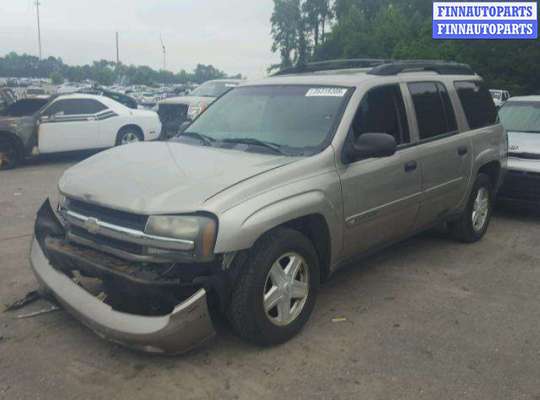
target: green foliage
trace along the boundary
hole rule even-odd
[[[491,40],[432,40],[432,1],[426,0],[334,0],[331,4],[327,0],[321,8],[328,11],[317,11],[322,0],[274,0],[275,10],[272,20],[274,40],[274,51],[280,51],[282,58],[280,67],[299,63],[300,59],[297,55],[305,50],[304,59],[311,60],[322,60],[344,58],[362,58],[431,59],[455,61],[468,63],[483,76],[491,87],[511,90],[513,94],[532,93],[540,92],[540,74],[535,70],[540,61],[540,48],[538,41],[530,40],[519,41]],[[291,8],[298,7],[296,14],[291,11],[287,14],[282,11],[285,2]],[[322,33],[323,20],[326,27],[331,26],[331,31]],[[307,46],[301,46],[302,31],[307,41]],[[290,33],[286,41],[282,41],[284,32]],[[315,16],[319,16],[319,25]]]
[[[58,72],[53,72],[49,75],[49,79],[50,77],[52,83],[56,85],[60,85],[60,84],[64,83],[64,77]]]
[[[191,82],[200,83],[213,79],[225,78],[226,74],[213,66],[199,64],[192,73],[182,70],[177,73],[162,70],[158,71],[146,66],[139,66],[119,64],[105,60],[95,61],[91,65],[71,66],[64,64],[61,58],[50,57],[39,61],[37,57],[25,54],[21,55],[12,52],[0,58],[0,76],[7,77],[16,77],[51,78],[55,84],[61,83],[66,79],[73,82],[81,82],[87,80],[91,80],[103,85],[111,85],[117,82],[145,85],[162,84],[178,84]],[[241,78],[241,73],[235,76]]]

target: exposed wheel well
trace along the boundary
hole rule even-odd
[[[483,173],[487,175],[490,178],[493,188],[496,188],[498,184],[501,171],[501,166],[499,162],[495,161],[488,163],[484,165],[479,169],[479,173]]]
[[[21,139],[14,134],[13,133],[4,131],[0,131],[0,142],[5,141],[7,141],[14,144],[16,148],[20,158],[24,158],[24,145]]]
[[[125,125],[120,128],[117,134],[117,143],[118,143],[120,136],[121,133],[126,130],[131,129],[132,129],[137,132],[140,136],[141,140],[144,140],[144,135],[143,131],[138,125],[132,124],[127,124],[129,125]]]
[[[282,225],[298,231],[305,235],[312,243],[319,257],[321,281],[323,282],[328,278],[330,271],[331,247],[331,241],[329,229],[325,218],[319,214],[313,214],[289,221]]]

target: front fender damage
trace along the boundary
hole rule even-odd
[[[178,293],[173,291],[174,282],[152,282],[153,278],[141,273],[131,279],[123,279],[122,274],[130,274],[132,270],[128,266],[119,264],[111,265],[107,260],[96,263],[97,258],[78,259],[84,252],[73,255],[76,251],[67,244],[62,242],[65,232],[62,224],[48,201],[39,210],[35,228],[35,235],[31,249],[31,265],[38,281],[65,309],[100,336],[108,340],[128,347],[147,352],[165,354],[177,354],[184,353],[200,345],[216,334],[211,319],[207,299],[207,290],[203,287],[193,288],[185,298],[163,310],[152,313],[147,310],[140,315],[133,310],[120,310],[115,303],[108,301],[107,290],[123,289],[136,290],[140,293],[150,296],[157,291],[164,290],[169,293]],[[87,287],[85,279],[90,279],[93,284],[104,285],[104,292]]]

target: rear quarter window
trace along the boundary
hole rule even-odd
[[[471,130],[493,125],[497,123],[497,111],[489,91],[481,81],[455,81],[454,85],[462,105],[466,117]]]

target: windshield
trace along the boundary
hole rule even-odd
[[[516,102],[505,103],[507,104],[501,108],[499,113],[501,121],[507,131],[527,132],[536,133],[540,133],[540,102]]]
[[[265,144],[267,151],[270,146],[285,155],[310,155],[320,151],[328,143],[334,127],[348,96],[349,88],[296,86],[288,85],[286,86],[273,86],[241,87],[230,92],[216,102],[194,122],[183,135],[193,138],[193,133],[204,137],[207,145],[209,140],[213,146],[237,144],[251,145],[249,149],[261,150]]]
[[[189,96],[206,97],[218,97],[234,87],[238,86],[238,84],[231,82],[207,82],[191,92]]]

